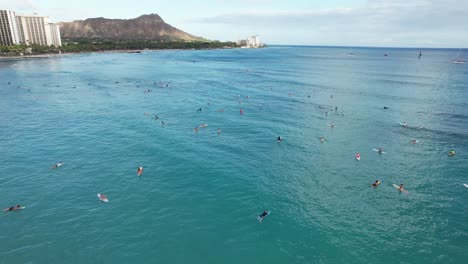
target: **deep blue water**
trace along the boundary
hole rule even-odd
[[[274,46],[263,49],[245,49],[190,51],[148,51],[141,54],[111,53],[68,55],[47,59],[0,61],[0,199],[2,208],[18,204],[26,206],[25,211],[0,213],[0,263],[413,263],[465,263],[468,257],[468,189],[462,185],[468,182],[468,64],[460,65],[449,63],[458,54],[457,50],[423,50],[423,57],[418,61],[418,49],[343,48]],[[266,209],[272,213],[260,224],[255,217]],[[96,193],[105,193],[111,202],[105,204],[97,199]],[[393,185],[403,183],[409,193],[399,193]],[[371,149],[383,146],[386,154],[381,156]],[[197,133],[192,130],[203,122],[209,125]],[[144,166],[143,176],[136,176],[137,166]],[[53,171],[51,166],[60,161],[65,165]],[[159,121],[145,116],[145,112],[158,115]],[[383,183],[377,188],[369,187],[377,179]],[[453,158],[446,155],[452,147],[457,153]],[[361,152],[361,162],[354,159],[355,152]],[[411,126],[403,129],[398,123],[405,121]],[[420,140],[417,145],[408,144],[411,139]],[[284,137],[280,144],[275,140],[278,136]]]

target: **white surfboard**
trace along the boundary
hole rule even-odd
[[[106,198],[104,200],[103,198],[102,200],[101,195],[99,192],[97,195],[100,200],[107,203],[108,202],[110,201]]]
[[[24,206],[23,206],[19,207],[19,208],[15,210],[11,210],[12,211],[23,210],[27,207]],[[6,208],[2,211],[6,212],[7,211],[11,211],[7,209],[9,209],[10,208]]]
[[[266,216],[262,217],[258,216],[257,218],[258,222],[262,222],[264,218],[268,216],[270,213],[270,211],[268,211]]]
[[[204,128],[208,126],[208,124],[202,124],[198,127],[203,128]]]
[[[467,188],[468,188],[468,184],[462,184]]]
[[[356,160],[360,161],[361,157],[360,156],[356,156]]]
[[[382,152],[380,153],[378,149],[373,148],[374,151],[379,152],[379,154],[388,154],[386,152]]]
[[[394,187],[398,190],[402,192],[408,193],[408,191],[404,190],[406,189],[400,190],[400,187],[398,185],[394,184],[393,183],[393,187]]]

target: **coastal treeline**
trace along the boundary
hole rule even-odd
[[[147,49],[152,50],[177,49],[209,49],[232,48],[238,47],[235,42],[205,41],[160,41],[138,40],[112,41],[108,40],[72,40],[64,41],[61,47],[34,45],[26,45],[0,46],[0,55],[8,56],[23,55],[48,54],[69,53],[92,52],[120,50],[143,50]]]

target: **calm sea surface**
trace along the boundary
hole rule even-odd
[[[423,49],[421,60],[416,49],[385,49],[275,46],[262,49],[245,49],[190,51],[150,51],[139,54],[118,53],[71,55],[53,58],[0,62],[0,209],[17,204],[27,206],[24,211],[0,213],[0,263],[378,263],[465,263],[468,258],[468,189],[462,185],[468,182],[468,64],[451,64],[459,50]],[[255,217],[266,209],[272,213],[260,224]],[[409,193],[398,193],[393,184],[404,184]],[[107,204],[98,200],[96,193],[105,193],[110,200]],[[203,123],[209,124],[196,134],[193,129]],[[381,146],[387,154],[381,155],[372,150]],[[144,166],[143,176],[136,176],[136,168]],[[377,188],[370,188],[375,179],[383,183]],[[65,163],[61,168],[51,169],[59,160]],[[457,153],[453,158],[446,155],[452,147]],[[355,152],[362,154],[360,162],[354,159]],[[413,139],[420,140],[417,145],[408,144]],[[408,129],[398,125],[406,120]],[[280,144],[275,140],[278,136],[284,137]],[[321,135],[327,140],[320,144]]]

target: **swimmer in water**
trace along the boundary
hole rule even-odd
[[[199,127],[195,127],[194,130],[196,134],[199,130]]]
[[[158,115],[155,115],[154,118],[156,120],[160,119],[159,118]]]
[[[138,167],[137,171],[137,175],[140,176],[143,172],[143,167]]]
[[[387,109],[389,108],[385,106],[382,108]]]
[[[416,140],[412,140],[411,139],[410,144],[416,144],[419,142]]]
[[[219,128],[217,128],[217,134],[220,134],[221,133],[221,129]]]
[[[282,142],[282,137],[280,136],[278,136],[277,140],[279,143]]]
[[[64,163],[63,162],[59,162],[53,166],[52,165],[52,169],[55,169],[62,166]]]
[[[20,210],[22,209],[21,205],[18,205],[10,207],[4,209],[3,211],[5,212],[6,211],[15,211]]]
[[[322,143],[326,140],[325,139],[322,135],[320,138],[320,142]]]
[[[378,180],[376,180],[375,183],[372,184],[373,187],[376,187],[380,185],[382,183]]]
[[[196,110],[199,112],[203,111],[202,110],[201,106],[199,109]]]
[[[455,153],[454,149],[451,149],[449,153],[449,156],[454,156],[455,154]]]
[[[335,110],[336,112],[338,108],[336,107],[338,106],[335,106]]]
[[[165,122],[163,121],[161,121],[161,126],[164,126],[165,124]]]
[[[335,127],[335,123],[332,121],[330,125],[332,129],[333,128]]]

